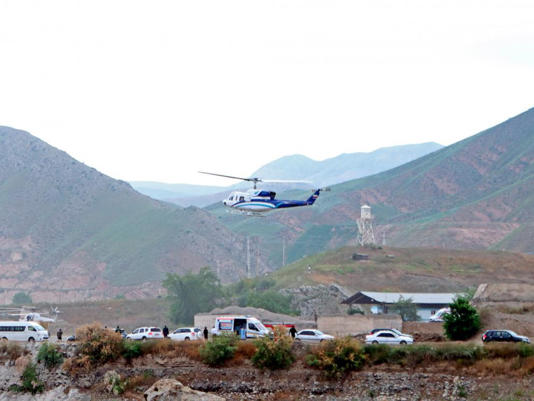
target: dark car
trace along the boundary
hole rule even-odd
[[[484,343],[489,342],[521,342],[530,343],[530,338],[523,336],[521,336],[510,330],[487,330],[482,336],[482,340]]]

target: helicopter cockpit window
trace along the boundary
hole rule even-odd
[[[244,196],[240,196],[239,199],[239,201],[244,201]]]
[[[232,201],[233,199],[233,195],[229,197],[229,200]]]

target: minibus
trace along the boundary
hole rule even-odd
[[[28,342],[43,341],[48,339],[49,335],[47,330],[37,323],[29,321],[0,321],[0,339],[11,341],[24,341]]]

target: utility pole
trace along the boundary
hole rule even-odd
[[[283,238],[282,249],[282,266],[285,266],[286,264],[286,253],[285,255],[286,242],[285,238]]]
[[[250,240],[249,236],[246,237],[247,241],[247,268],[246,274],[247,272],[247,278],[250,278]]]
[[[260,238],[258,237],[256,237],[256,266],[254,274],[254,276],[258,276],[259,272],[260,256]]]

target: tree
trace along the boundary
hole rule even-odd
[[[448,313],[443,316],[444,322],[444,328],[446,336],[451,340],[465,340],[470,338],[477,333],[480,328],[480,317],[476,309],[471,305],[466,297],[459,297],[450,304],[450,313]]]
[[[12,303],[18,305],[28,304],[32,304],[32,299],[29,295],[24,292],[18,292],[13,296]]]
[[[403,321],[416,321],[420,318],[417,313],[417,306],[413,302],[411,298],[405,299],[401,296],[397,302],[389,308],[391,312],[400,314]]]
[[[175,274],[168,274],[162,284],[167,290],[168,296],[170,303],[170,318],[173,323],[192,323],[196,313],[209,311],[215,307],[217,299],[222,296],[222,289],[218,278],[214,272],[207,267],[201,268],[198,274],[188,273],[182,276]]]

